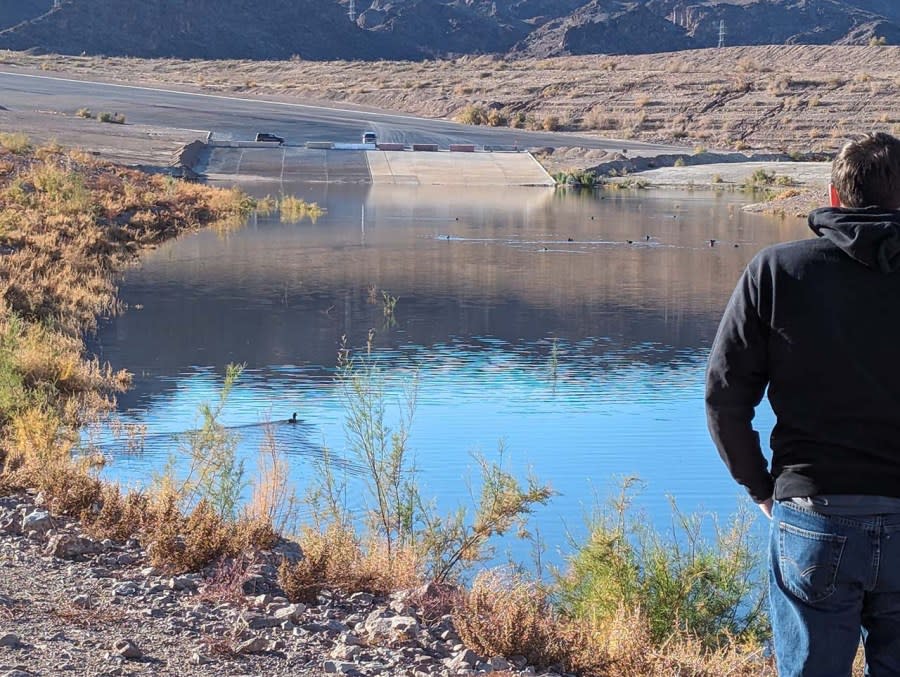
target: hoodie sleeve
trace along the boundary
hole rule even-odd
[[[759,285],[752,272],[755,264],[751,263],[742,275],[723,315],[710,355],[706,377],[706,406],[708,427],[713,440],[722,458],[735,480],[746,488],[754,501],[761,503],[772,496],[774,485],[767,461],[761,450],[759,436],[752,426],[756,406],[760,403],[768,383],[768,326],[761,320],[759,310]]]

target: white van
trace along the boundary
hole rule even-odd
[[[362,136],[362,144],[368,144],[375,145],[377,142],[377,136],[375,132],[370,130],[364,132]]]

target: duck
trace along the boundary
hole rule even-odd
[[[570,237],[568,237],[567,240],[567,242],[573,242],[575,241],[574,238]]]
[[[711,247],[714,247],[716,243],[716,240],[714,239],[710,239],[708,240],[710,248]]]
[[[293,412],[292,417],[288,419],[287,418],[287,423],[294,424],[298,423],[299,421],[297,412]]]

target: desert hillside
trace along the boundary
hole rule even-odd
[[[649,55],[608,57],[588,56],[545,59],[503,59],[496,57],[463,57],[455,60],[416,62],[380,62],[376,74],[367,62],[267,61],[187,61],[47,56],[37,57],[7,53],[4,62],[49,72],[126,82],[176,85],[201,91],[284,98],[288,100],[345,102],[473,123],[540,129],[558,129],[607,137],[657,141],[721,149],[772,150],[794,153],[835,150],[852,134],[875,128],[900,133],[900,47],[771,46],[709,49]]]
[[[900,44],[900,6],[892,0],[580,0],[351,0],[261,0],[250,4],[242,0],[196,0],[180,3],[157,0],[5,0],[0,3],[0,48],[72,54],[151,57],[285,59],[295,55],[307,59],[406,59],[449,58],[469,54],[495,54],[537,58],[592,54],[637,54],[725,46],[780,44]]]

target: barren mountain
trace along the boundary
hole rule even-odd
[[[33,49],[66,54],[92,54],[155,57],[281,59],[296,55],[306,59],[418,59],[477,54],[504,54],[542,58],[567,55],[653,53],[724,45],[729,46],[780,44],[900,44],[900,4],[895,0],[353,0],[190,0],[58,0],[0,0],[0,48],[18,50]]]
[[[53,4],[52,0],[0,0],[0,30],[12,27],[24,21],[35,19],[50,10]]]
[[[193,0],[186,2],[175,0],[65,0],[59,6],[31,20],[0,32],[0,48],[19,50],[34,48],[65,54],[98,54],[148,57],[153,56],[274,59],[295,56],[312,59],[372,59],[389,50],[396,56],[415,55],[414,50],[385,43],[379,36],[366,31],[349,21],[341,6],[333,0]]]

